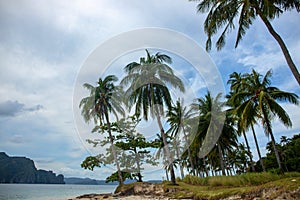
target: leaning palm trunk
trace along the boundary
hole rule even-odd
[[[256,147],[258,154],[261,166],[263,171],[265,172],[266,170],[262,159],[258,143],[257,139],[253,125],[252,123],[251,126],[251,127],[253,135],[255,142]]]
[[[111,127],[108,114],[109,113],[105,112],[105,115],[107,123],[109,137],[111,145],[111,147],[115,163],[116,163],[117,171],[118,171],[119,183],[121,186],[123,183],[122,172],[121,172],[119,163],[118,161],[116,152],[114,144],[113,137],[111,131]]]
[[[273,36],[278,43],[285,57],[287,63],[294,76],[300,86],[300,77],[299,72],[291,57],[291,56],[283,40],[279,34],[275,31],[270,22],[264,15],[257,6],[256,9],[256,11],[266,26],[271,35]]]
[[[280,172],[283,173],[283,169],[282,167],[280,158],[278,150],[276,146],[275,139],[273,134],[271,130],[270,132],[271,140],[272,144],[275,154],[275,155],[278,165]]]
[[[251,168],[254,173],[255,170],[253,162],[253,158],[252,154],[250,150],[250,148],[247,137],[246,136],[246,135],[244,130],[242,131],[243,135],[247,148],[248,153],[249,155]]]
[[[275,155],[278,165],[280,172],[283,173],[283,169],[281,164],[280,157],[278,151],[276,147],[276,143],[275,140],[271,127],[270,121],[268,120],[266,112],[263,109],[263,114],[264,120],[266,124],[266,129],[268,130],[266,130],[271,137],[271,141],[274,151]]]
[[[172,184],[176,184],[176,180],[175,175],[173,164],[171,158],[171,156],[169,146],[167,142],[166,135],[164,131],[164,129],[162,125],[161,120],[159,113],[157,113],[156,116],[158,125],[159,125],[160,130],[162,139],[163,139],[164,148],[166,155],[167,160],[167,164],[169,165],[170,172],[170,176]]]

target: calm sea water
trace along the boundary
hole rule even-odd
[[[0,184],[0,200],[66,200],[70,198],[74,198],[81,195],[85,194],[96,193],[113,193],[116,187],[115,185],[72,185],[64,184],[66,185],[58,184]]]

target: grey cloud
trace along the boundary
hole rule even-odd
[[[13,117],[20,113],[25,112],[31,112],[40,110],[45,108],[41,105],[36,105],[32,107],[25,107],[25,104],[21,103],[17,101],[13,101],[10,100],[0,103],[0,117]]]
[[[0,116],[14,116],[19,113],[24,109],[25,104],[20,103],[17,101],[9,101],[11,100],[0,103]]]

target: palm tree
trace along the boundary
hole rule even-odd
[[[100,123],[100,129],[105,123],[107,126],[107,130],[109,137],[111,148],[118,173],[119,181],[120,184],[123,184],[123,181],[119,163],[118,161],[114,144],[114,141],[111,129],[111,125],[109,115],[109,113],[113,113],[117,119],[118,117],[117,113],[124,115],[124,110],[120,101],[122,98],[122,91],[120,87],[117,87],[113,84],[118,80],[116,76],[110,75],[102,79],[100,77],[96,87],[93,86],[87,83],[83,85],[90,93],[90,95],[82,99],[79,105],[81,109],[81,114],[87,123],[94,119],[95,124]]]
[[[237,126],[238,130],[238,134],[242,134],[244,138],[248,152],[247,152],[250,159],[250,163],[252,171],[255,171],[255,168],[253,162],[253,158],[248,141],[245,131],[245,128],[241,127],[240,118],[235,111],[236,107],[242,102],[232,102],[231,99],[234,93],[236,93],[241,90],[243,89],[243,83],[245,80],[245,79],[241,74],[241,73],[234,72],[229,76],[230,78],[227,82],[227,84],[230,84],[230,94],[229,94],[226,96],[228,100],[227,103],[231,108],[231,109],[227,110],[234,116],[236,116]],[[256,145],[260,160],[262,162],[260,154],[259,146],[258,146],[254,129],[252,129],[253,131],[253,135],[255,139]],[[262,165],[262,166],[264,170],[263,163]]]
[[[209,153],[212,152],[218,152],[220,164],[222,170],[222,174],[225,175],[224,153],[231,150],[233,146],[237,146],[237,141],[236,132],[232,125],[232,120],[229,114],[225,114],[225,121],[222,114],[225,104],[220,102],[221,95],[219,94],[214,99],[208,91],[204,98],[199,98],[191,105],[191,109],[199,112],[199,116],[198,131],[197,135],[194,141],[198,144],[198,152],[200,147],[203,150]],[[210,145],[213,148],[207,149],[203,149],[205,139],[208,134],[210,128],[214,133],[221,131],[221,135],[207,136],[210,137],[215,137],[216,139],[209,140],[217,142]],[[216,119],[212,121],[213,109],[221,114]],[[224,121],[226,123],[220,123]],[[220,126],[222,128],[220,131]]]
[[[220,155],[222,170],[222,174],[225,175],[225,165],[223,155],[221,158],[221,154],[224,155],[229,156],[227,155],[234,151],[233,149],[238,147],[238,141],[237,137],[238,133],[236,129],[234,127],[234,116],[232,116],[230,112],[226,112],[226,117],[223,128],[221,136],[220,136],[217,144],[218,146],[218,150]]]
[[[237,108],[237,112],[241,118],[241,126],[246,127],[254,123],[257,118],[261,120],[266,136],[270,136],[272,145],[274,149],[275,154],[279,169],[283,171],[278,151],[275,144],[276,144],[272,129],[272,125],[271,122],[274,117],[276,117],[287,127],[291,127],[292,123],[288,115],[284,109],[280,106],[278,102],[289,102],[298,105],[298,97],[296,94],[283,91],[275,87],[271,86],[270,76],[271,77],[273,73],[269,70],[264,77],[254,70],[253,69],[251,74],[245,74],[246,79],[243,90],[237,93],[233,96],[233,100],[236,99],[239,101],[242,101],[241,105]]]
[[[182,106],[183,102],[179,101],[181,100],[179,98],[174,105],[167,111],[167,121],[170,125],[171,126],[168,132],[170,132],[172,137],[178,137],[178,135],[181,131],[183,133],[184,139],[187,146],[187,150],[190,166],[191,164],[191,169],[193,173],[194,171],[194,166],[191,155],[190,144],[186,130],[186,123],[189,118],[190,120],[191,114],[191,113],[186,111],[187,108]],[[183,174],[183,168],[184,167],[180,166],[181,174]]]
[[[122,85],[129,86],[125,94],[127,98],[129,109],[135,105],[135,113],[138,117],[142,113],[145,120],[148,120],[149,111],[152,116],[156,118],[160,131],[168,161],[168,165],[170,165],[170,174],[172,183],[175,184],[175,174],[170,155],[170,149],[169,151],[166,135],[161,121],[161,117],[164,116],[164,108],[166,105],[169,109],[171,106],[171,96],[167,86],[172,86],[184,92],[184,86],[181,80],[175,75],[173,70],[167,65],[173,63],[170,57],[164,54],[158,53],[151,55],[146,49],[146,58],[144,57],[140,58],[140,63],[135,62],[129,63],[125,68],[127,75],[121,82]]]
[[[256,122],[254,113],[251,114],[249,112],[249,117],[247,118],[247,122],[241,120],[241,116],[236,112],[236,110],[242,103],[242,99],[232,98],[238,93],[248,88],[243,87],[246,85],[247,78],[248,79],[246,74],[236,73],[238,72],[232,72],[234,73],[230,74],[230,78],[227,83],[230,84],[230,93],[227,97],[228,101],[228,105],[232,107],[232,111],[231,109],[232,114],[236,115],[237,119],[237,126],[240,133],[241,131],[244,137],[250,158],[251,165],[252,171],[255,171],[255,168],[253,164],[252,156],[248,142],[245,132],[246,131],[250,128],[251,128],[253,137],[254,139],[260,163],[263,170],[264,171],[266,171],[258,143],[255,131],[253,126]],[[252,115],[251,119],[250,118]]]
[[[300,86],[300,76],[297,68],[291,57],[287,48],[283,40],[279,34],[275,31],[270,22],[272,20],[279,16],[285,11],[290,10],[295,8],[299,13],[300,9],[300,0],[280,1],[278,0],[274,1],[266,0],[262,1],[254,0],[201,0],[197,7],[198,12],[203,13],[209,12],[204,23],[204,29],[208,37],[206,44],[206,49],[209,50],[211,49],[211,40],[212,36],[216,35],[219,29],[223,29],[221,34],[216,43],[217,50],[220,50],[225,44],[225,40],[226,34],[230,32],[233,29],[235,29],[235,22],[238,17],[238,28],[235,46],[236,48],[243,37],[246,33],[246,31],[252,24],[256,17],[259,17],[263,22],[267,28],[270,33],[278,43],[285,57],[286,61],[298,83]]]

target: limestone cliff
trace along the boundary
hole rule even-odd
[[[4,153],[5,152],[0,152],[0,183],[25,183],[48,184],[64,184],[64,176],[62,175],[57,175],[51,171],[39,170],[35,167],[33,160],[30,159],[25,157],[11,157]]]

